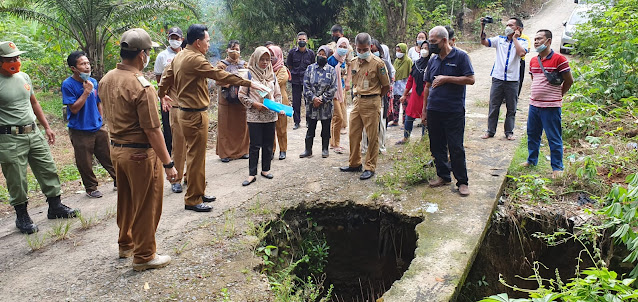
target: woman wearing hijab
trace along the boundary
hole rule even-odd
[[[266,47],[269,49],[271,56],[271,61],[275,75],[277,79],[282,97],[282,103],[286,105],[290,105],[286,89],[286,84],[291,78],[290,72],[284,64],[283,53],[280,47],[272,44]],[[276,124],[276,138],[279,144],[279,160],[283,160],[286,158],[287,146],[287,117],[284,115],[279,115]],[[274,157],[275,148],[274,147],[277,144],[273,144],[273,157]]]
[[[305,151],[298,157],[303,158],[312,157],[312,147],[317,123],[321,120],[322,157],[326,159],[329,155],[330,128],[333,111],[333,100],[337,91],[337,87],[342,84],[337,82],[337,75],[334,68],[328,64],[328,57],[332,55],[332,51],[327,45],[323,45],[317,50],[316,62],[309,66],[304,74],[303,87],[303,96],[305,100],[306,118],[308,128],[305,140]]]
[[[427,49],[421,48],[420,53],[420,58],[415,62],[405,88],[405,91],[401,97],[399,102],[404,102],[408,96],[410,100],[407,102],[406,115],[404,130],[404,138],[396,143],[398,146],[408,142],[412,131],[415,119],[422,117],[422,113],[424,102],[424,98],[423,94],[425,87],[424,76],[430,57],[429,51]],[[424,135],[425,127],[422,127],[422,136]]]
[[[243,105],[247,108],[246,115],[250,137],[249,158],[249,177],[241,185],[247,186],[256,181],[257,167],[259,160],[260,148],[261,150],[262,163],[261,176],[270,179],[274,177],[270,172],[271,163],[273,152],[272,150],[275,137],[275,124],[278,119],[277,113],[266,108],[263,104],[265,98],[281,103],[282,96],[280,91],[280,87],[275,76],[271,62],[270,52],[266,47],[260,46],[253,53],[250,58],[248,63],[249,77],[252,82],[258,83],[264,86],[270,91],[263,96],[255,89],[251,89],[242,86],[239,91],[239,98]]]
[[[328,64],[335,68],[337,87],[334,103],[334,111],[331,126],[331,130],[330,147],[333,148],[336,153],[341,154],[346,150],[340,146],[340,138],[343,124],[347,124],[347,115],[345,103],[345,79],[343,76],[347,70],[346,67],[346,59],[348,55],[349,40],[344,37],[340,37],[336,43],[336,50],[334,54],[328,58]]]
[[[400,105],[401,104],[400,99],[404,93],[406,84],[411,71],[412,61],[406,54],[407,50],[407,45],[404,43],[400,43],[396,45],[396,58],[393,65],[395,69],[395,82],[393,85],[393,96],[392,105],[390,109],[391,113],[387,119],[392,122],[387,126],[397,126],[399,121]],[[405,108],[408,104],[404,104],[404,115],[405,113]]]
[[[239,87],[231,87],[227,85],[221,87],[218,91],[218,133],[216,145],[216,153],[220,157],[222,162],[226,163],[233,159],[248,158],[249,140],[249,134],[246,119],[246,108],[239,102],[238,93]],[[228,44],[226,59],[222,60],[217,63],[218,68],[225,70],[234,74],[240,74],[239,70],[246,68],[246,62],[240,59],[240,43],[236,40],[231,40]]]

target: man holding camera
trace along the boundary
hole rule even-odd
[[[488,127],[487,132],[480,138],[487,139],[495,135],[501,104],[505,102],[507,110],[504,127],[505,133],[505,137],[509,140],[514,140],[513,131],[515,123],[515,116],[518,97],[520,66],[521,57],[525,55],[527,51],[528,45],[527,41],[520,38],[523,24],[520,19],[513,17],[509,19],[503,35],[497,36],[487,39],[484,30],[486,23],[493,23],[492,17],[481,18],[482,26],[481,43],[487,47],[492,47],[496,48],[496,59],[491,73],[492,83],[490,94],[490,99],[488,119]]]
[[[550,149],[553,178],[559,177],[563,169],[562,159],[563,155],[561,119],[562,96],[569,90],[573,83],[573,77],[567,59],[560,54],[556,53],[550,48],[552,40],[552,33],[548,30],[539,30],[536,35],[534,41],[534,46],[539,55],[530,61],[530,72],[532,80],[530,101],[527,125],[528,143],[528,160],[521,165],[526,167],[537,164],[542,131],[545,130]]]

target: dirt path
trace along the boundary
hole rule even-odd
[[[196,213],[183,210],[183,194],[172,194],[166,182],[163,215],[157,233],[158,253],[172,255],[173,261],[167,268],[139,273],[132,271],[129,260],[117,260],[117,227],[114,219],[116,195],[108,184],[100,188],[106,195],[98,200],[87,198],[80,194],[69,197],[64,201],[70,206],[80,208],[86,217],[94,217],[95,223],[84,229],[79,220],[74,219],[67,239],[54,241],[51,234],[60,221],[48,221],[45,216],[46,206],[29,210],[40,229],[39,237],[48,234],[41,249],[32,252],[24,236],[15,229],[13,214],[0,219],[0,259],[0,301],[64,300],[71,301],[161,301],[165,300],[186,301],[221,300],[223,287],[227,289],[232,301],[269,301],[270,294],[266,278],[254,270],[260,260],[253,253],[256,237],[251,236],[252,225],[272,217],[282,209],[300,204],[326,204],[353,201],[360,204],[382,204],[401,210],[400,201],[385,200],[374,202],[368,197],[381,188],[373,181],[361,182],[356,175],[338,172],[338,167],[347,164],[348,155],[331,154],[326,160],[318,156],[309,159],[299,159],[298,154],[302,152],[305,128],[293,131],[289,129],[289,144],[288,157],[285,161],[274,160],[272,170],[275,177],[272,181],[262,178],[249,187],[242,187],[241,183],[248,173],[246,159],[223,164],[213,152],[209,152],[207,163],[207,193],[217,195],[213,213]],[[490,83],[489,74],[493,61],[494,49],[482,49],[471,53],[477,80],[475,85],[468,89],[467,108],[466,147],[471,181],[486,174],[472,168],[487,157],[493,157],[492,150],[511,148],[519,143],[503,139],[501,122],[495,138],[486,142],[477,138],[486,127],[485,123]],[[557,49],[564,21],[574,6],[571,2],[554,0],[539,14],[526,22],[526,33],[531,36],[539,27],[549,27],[555,34],[553,49]],[[523,124],[527,110],[527,97],[522,97],[518,107],[516,136],[520,137],[524,132]],[[390,149],[402,135],[402,131],[395,127],[389,129],[387,144]],[[391,163],[383,155],[377,172],[384,173],[391,169]],[[527,77],[521,97],[529,94],[529,77]],[[319,152],[319,145],[316,139],[314,151]],[[506,167],[508,162],[498,164]],[[418,137],[418,130],[412,135]]]

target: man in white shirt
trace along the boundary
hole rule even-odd
[[[175,101],[171,104],[163,104],[162,109],[162,121],[164,137],[168,152],[172,156],[178,175],[177,181],[170,186],[174,193],[181,193],[183,190],[181,182],[184,171],[186,156],[185,140],[177,119],[178,111],[177,98],[176,91],[170,89],[169,96]],[[175,56],[182,50],[183,36],[183,31],[178,27],[173,27],[168,30],[168,38],[169,46],[163,51],[158,54],[155,63],[154,72],[158,83],[160,82],[162,74],[165,68],[170,65]]]
[[[500,35],[487,39],[484,32],[481,33],[481,43],[487,47],[491,47],[496,48],[496,59],[491,73],[492,83],[490,94],[490,99],[488,119],[488,128],[485,134],[480,138],[487,139],[495,135],[501,104],[505,102],[507,110],[504,126],[505,137],[509,140],[514,140],[513,131],[515,123],[515,117],[518,98],[518,85],[520,70],[520,63],[521,57],[525,55],[528,48],[528,44],[526,40],[520,38],[523,25],[522,21],[517,18],[513,17],[508,20],[504,35]]]

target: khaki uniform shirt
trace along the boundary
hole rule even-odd
[[[119,144],[142,143],[150,143],[143,129],[160,128],[160,123],[157,104],[158,98],[155,88],[144,78],[142,72],[133,67],[119,63],[116,68],[108,72],[99,83],[99,89],[98,94],[103,104],[112,141]]]
[[[382,91],[382,87],[390,86],[390,82],[387,70],[385,64],[382,59],[374,55],[370,55],[365,61],[357,58],[351,60],[352,71],[353,93],[356,95],[361,95],[365,96],[370,95],[380,95]]]
[[[194,109],[208,108],[210,101],[207,78],[210,78],[222,83],[237,86],[250,86],[251,82],[214,66],[207,60],[205,56],[190,44],[186,48],[179,52],[167,67],[163,74],[159,87],[159,96],[163,97],[171,86],[174,86],[177,92],[179,107]]]

